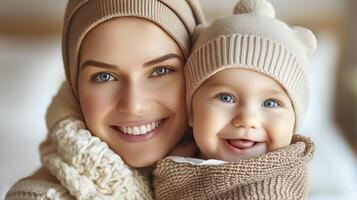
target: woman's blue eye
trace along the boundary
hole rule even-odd
[[[224,94],[220,94],[216,97],[218,97],[220,101],[222,101],[226,103],[234,103],[235,101],[233,96],[232,95],[223,93]]]
[[[109,73],[99,73],[95,75],[93,79],[96,82],[101,83],[110,81],[114,80],[114,77]]]
[[[151,76],[155,77],[164,75],[165,74],[170,73],[172,70],[166,67],[160,67],[156,69],[152,72]]]
[[[269,108],[275,108],[279,106],[278,102],[276,100],[272,99],[267,99],[269,100],[264,101],[263,106]]]

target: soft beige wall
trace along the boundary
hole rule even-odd
[[[336,97],[335,108],[336,118],[343,131],[347,139],[352,146],[357,155],[357,58],[356,54],[357,50],[357,25],[356,21],[357,15],[356,11],[357,9],[357,0],[348,0],[348,6],[347,13],[348,17],[346,21],[346,31],[343,35],[342,48],[340,59],[338,64],[336,92]]]
[[[305,26],[315,30],[326,29],[333,29],[338,32],[340,32],[342,25],[343,27],[346,10],[346,4],[347,0],[278,0],[269,0],[274,6],[276,10],[277,17],[292,24],[297,24]],[[211,20],[217,17],[231,14],[234,6],[239,0],[200,0],[205,10],[207,17]]]
[[[23,37],[36,37],[46,35],[55,34],[59,34],[61,30],[62,19],[64,14],[64,11],[67,0],[0,0],[0,35],[9,35]]]
[[[13,34],[24,35],[24,37],[39,34],[52,34],[55,32],[60,32],[61,30],[63,14],[67,0],[54,0],[50,1],[32,0],[19,1],[9,0],[0,0],[0,34]],[[278,17],[286,20],[295,23],[322,28],[338,26],[343,19],[345,11],[346,0],[271,0],[272,4],[276,7]],[[237,0],[200,0],[209,19],[230,14]]]

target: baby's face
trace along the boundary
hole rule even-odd
[[[295,113],[290,98],[282,87],[273,79],[257,72],[241,69],[227,69],[219,72],[205,81],[195,93],[192,100],[192,113],[189,120],[194,132],[194,137],[198,146],[204,157],[208,159],[216,159],[228,161],[233,161],[254,158],[266,153],[280,148],[289,145],[291,141],[293,133],[295,121]]]

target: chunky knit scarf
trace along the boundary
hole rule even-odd
[[[238,162],[227,162],[215,160],[208,160],[194,159],[179,157],[169,157],[159,162],[154,172],[155,178],[154,182],[155,192],[155,197],[157,200],[192,199],[231,199],[248,200],[263,199],[278,200],[307,199],[308,189],[307,164],[311,160],[314,150],[314,145],[310,139],[299,135],[294,135],[291,145],[275,151],[266,154],[254,159],[237,161]]]
[[[62,186],[66,188],[77,200],[107,200],[130,199],[153,199],[149,181],[148,178],[139,171],[126,165],[121,158],[108,147],[106,143],[102,142],[99,138],[92,136],[89,131],[85,129],[85,124],[81,121],[73,118],[69,118],[60,122],[52,131],[47,143],[41,146],[41,160],[46,168],[60,181]]]

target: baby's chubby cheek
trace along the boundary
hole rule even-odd
[[[271,136],[270,141],[267,142],[268,151],[270,152],[290,145],[291,144],[292,136],[294,134],[290,133],[286,133],[278,136],[272,137]]]

